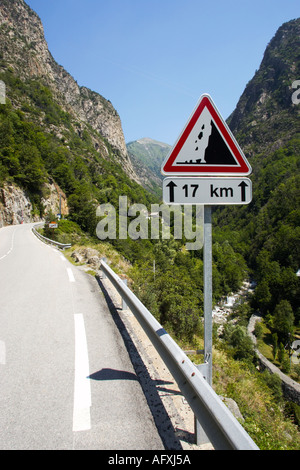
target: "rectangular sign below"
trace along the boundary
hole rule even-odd
[[[222,177],[168,177],[163,180],[163,202],[167,204],[180,204],[227,205],[249,204],[252,199],[252,181],[248,178],[242,178],[234,177],[230,178]]]

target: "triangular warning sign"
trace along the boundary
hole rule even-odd
[[[247,160],[227,125],[219,113],[210,96],[204,93],[201,97],[196,107],[177,141],[166,158],[161,169],[162,174],[169,175],[200,175],[204,176],[215,175],[249,175],[252,170]]]

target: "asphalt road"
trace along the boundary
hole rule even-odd
[[[0,449],[39,449],[149,450],[160,450],[164,448],[121,336],[112,318],[103,295],[95,279],[69,263],[61,252],[44,244],[31,232],[32,224],[0,228]]]

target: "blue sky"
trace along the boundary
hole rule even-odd
[[[126,142],[148,137],[173,145],[189,117],[202,93],[209,93],[225,120],[234,109],[246,85],[260,65],[265,48],[280,26],[285,22],[300,16],[300,0],[176,0],[24,0],[39,15],[43,23],[47,42],[54,59],[66,69],[80,85],[88,87],[110,100],[120,115]]]

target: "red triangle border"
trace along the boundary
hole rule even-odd
[[[199,103],[196,109],[172,150],[162,167],[162,173],[166,175],[182,174],[189,175],[208,175],[212,174],[241,175],[249,175],[252,171],[251,167],[240,149],[231,132],[219,114],[209,95],[202,95]],[[238,163],[236,167],[225,165],[211,166],[207,165],[203,165],[203,167],[195,166],[173,166],[173,164],[180,151],[187,139],[205,107],[207,107],[212,117],[217,125],[222,136]]]

